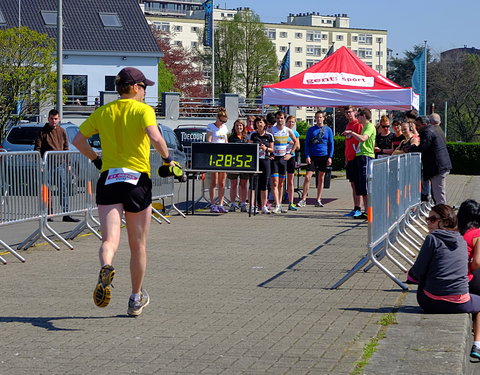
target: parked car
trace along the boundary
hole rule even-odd
[[[34,143],[37,136],[42,127],[46,124],[42,123],[20,123],[9,130],[2,144],[3,148],[8,151],[32,151],[34,148]],[[79,130],[79,126],[70,122],[61,123],[61,127],[65,129],[69,143],[69,149],[73,151],[78,151],[71,143],[73,139]]]
[[[174,131],[180,143],[184,147],[190,147],[192,142],[206,142],[206,133],[207,126],[200,125],[194,124],[186,124],[184,125],[179,125]]]
[[[187,159],[182,145],[179,141],[176,135],[172,129],[166,126],[159,123],[158,126],[160,131],[166,142],[169,149],[173,150],[172,158],[184,167],[185,167]]]

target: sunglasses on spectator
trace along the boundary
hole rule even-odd
[[[441,218],[433,216],[431,217],[427,217],[425,220],[428,222],[432,223],[432,224],[440,220],[441,220]]]
[[[391,127],[388,125],[386,126],[382,126],[383,129],[386,129]]]
[[[138,86],[143,88],[143,90],[146,90],[146,85],[142,83],[137,83],[137,87]]]

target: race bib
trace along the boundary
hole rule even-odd
[[[105,185],[121,182],[125,182],[129,183],[136,186],[138,182],[141,175],[141,173],[127,168],[110,168],[105,182]]]

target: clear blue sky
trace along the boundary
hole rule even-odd
[[[480,48],[480,0],[458,0],[454,1],[440,0],[365,0],[361,1],[345,0],[338,1],[306,0],[214,0],[215,6],[232,9],[239,7],[248,7],[258,14],[263,22],[276,23],[286,22],[289,13],[295,13],[318,12],[323,15],[346,13],[350,18],[350,27],[379,29],[388,31],[388,48],[392,49],[394,54],[402,57],[405,50],[412,50],[414,45],[419,44],[423,45],[425,40],[434,54],[453,48],[460,48],[464,46]]]

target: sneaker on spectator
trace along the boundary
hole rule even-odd
[[[352,210],[348,213],[343,215],[345,217],[351,217],[355,215],[357,211],[358,210]]]
[[[235,203],[233,203],[230,205],[229,212],[234,212],[238,209],[240,209],[240,207]]]
[[[288,206],[288,210],[291,211],[296,211],[298,210],[296,206],[292,203],[291,202]]]
[[[471,351],[470,353],[470,357],[477,359],[480,359],[480,348],[475,345],[472,345]]]
[[[245,212],[249,211],[247,209],[247,204],[244,202],[240,204],[240,210],[241,212]]]
[[[316,201],[315,206],[316,207],[324,207],[323,203],[322,203],[321,199],[320,199]]]
[[[216,205],[212,205],[210,209],[210,212],[213,213],[219,213],[218,207]]]
[[[114,277],[115,273],[114,268],[110,265],[104,265],[101,269],[99,273],[97,284],[94,290],[93,297],[95,305],[99,307],[105,307],[109,304],[111,297],[111,290],[110,286]]]
[[[281,205],[277,205],[271,212],[271,213],[276,214],[281,214],[282,212],[282,210]]]
[[[355,218],[353,219],[359,219],[366,220],[368,217],[366,212],[360,212],[359,210],[360,214],[359,215],[355,214],[353,217]]]
[[[269,214],[271,213],[269,209],[265,206],[263,206],[261,210],[262,214]]]
[[[272,207],[270,202],[268,200],[266,203],[266,207],[270,210],[272,210]]]
[[[352,215],[354,219],[355,218],[359,218],[362,214],[363,213],[359,210],[355,210],[354,214]]]
[[[297,204],[298,207],[305,207],[306,205],[306,200],[302,200],[304,199],[300,200]]]
[[[219,213],[226,213],[228,212],[223,205],[219,205],[218,207],[217,205],[217,209]]]
[[[127,314],[130,316],[139,316],[142,312],[143,308],[147,306],[149,303],[149,296],[148,294],[143,288],[139,295],[141,295],[140,300],[136,301],[134,299],[130,298],[128,303],[128,307]]]

